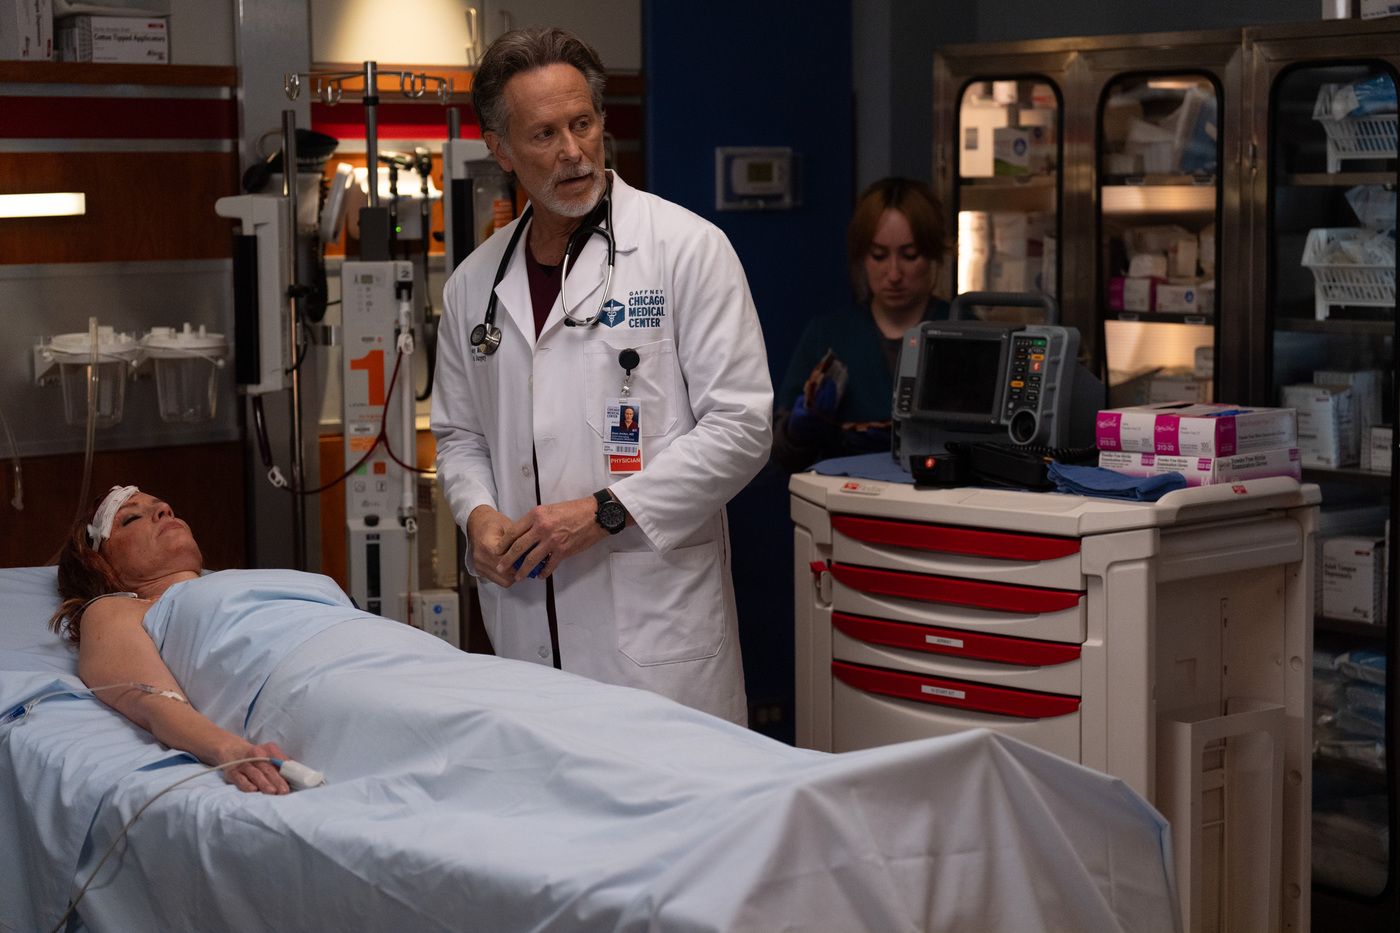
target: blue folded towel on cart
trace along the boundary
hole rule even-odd
[[[1167,493],[1188,486],[1184,477],[1179,471],[1148,477],[1133,477],[1100,467],[1064,464],[1054,461],[1048,468],[1047,476],[1056,486],[1057,491],[1085,496],[1106,497],[1145,502],[1155,501]]]

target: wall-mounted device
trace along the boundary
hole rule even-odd
[[[220,198],[214,203],[217,214],[240,222],[241,230],[234,238],[234,355],[235,379],[241,390],[251,395],[281,391],[289,387],[291,366],[289,286],[292,279],[291,239],[289,230],[287,200],[277,195],[252,194]]]
[[[716,179],[716,209],[722,211],[792,209],[798,202],[796,194],[796,164],[792,149],[787,147],[718,147],[715,151]]]
[[[1077,362],[1080,339],[1077,330],[1052,324],[1013,324],[957,320],[961,309],[974,306],[1042,306],[1051,320],[1057,316],[1053,302],[1043,296],[968,292],[954,302],[953,320],[925,322],[907,331],[901,349],[892,402],[893,454],[903,464],[910,458],[943,454],[949,441],[1009,441],[1014,444],[1059,447],[1093,446],[1094,414],[1103,406],[1103,384]]]
[[[443,204],[445,254],[449,274],[478,245],[515,216],[513,187],[509,178],[491,156],[485,143],[479,139],[449,138],[443,142],[443,181],[445,192]]]

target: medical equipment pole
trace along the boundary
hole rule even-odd
[[[300,345],[299,304],[294,285],[288,289],[286,299],[289,303],[288,338],[293,355],[290,371],[290,400],[292,489],[304,489],[303,476],[302,423],[300,389],[300,356],[297,349]],[[289,283],[298,282],[295,241],[298,225],[297,190],[298,161],[296,143],[295,110],[283,110],[283,194],[286,199],[288,226],[291,236]],[[306,509],[304,497],[296,494],[293,499],[293,540],[295,569],[306,570]]]
[[[378,174],[378,137],[377,116],[378,94],[377,89],[378,75],[377,62],[367,60],[364,64],[364,92],[362,101],[365,112],[366,140],[366,154],[368,170],[368,203],[371,208],[379,207]]]

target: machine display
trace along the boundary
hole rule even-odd
[[[1102,384],[1077,361],[1080,339],[1077,330],[1049,323],[1037,325],[958,320],[962,309],[971,306],[1039,306],[1053,319],[1056,315],[1053,301],[1040,296],[967,293],[953,303],[952,320],[924,322],[907,332],[903,342],[895,380],[892,408],[894,457],[902,463],[914,458],[943,455],[951,442],[1010,441],[1016,445],[1087,446],[1093,445],[1093,417],[1104,401]]]

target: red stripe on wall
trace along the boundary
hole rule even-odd
[[[206,99],[47,97],[0,97],[0,138],[27,139],[196,139],[225,140],[239,138],[236,104],[232,99]]]
[[[405,139],[438,140],[447,138],[447,106],[434,102],[380,104],[376,114],[378,134],[381,139]],[[311,109],[311,124],[313,129],[341,140],[363,139],[365,134],[364,107],[352,102],[332,106],[313,102]],[[627,140],[640,140],[643,120],[641,106],[634,104],[607,104],[606,109],[606,127],[616,138]],[[474,112],[469,106],[454,105],[461,114],[463,138],[480,138],[480,128]]]
[[[448,107],[438,103],[390,103],[380,105],[376,113],[378,136],[382,139],[409,139],[438,140],[447,138]],[[311,123],[313,129],[341,140],[352,139],[363,139],[365,135],[365,110],[359,103],[346,103],[333,106],[313,103],[311,109]],[[462,137],[467,138],[479,138],[481,133],[474,114],[470,107],[456,105],[462,120]]]

